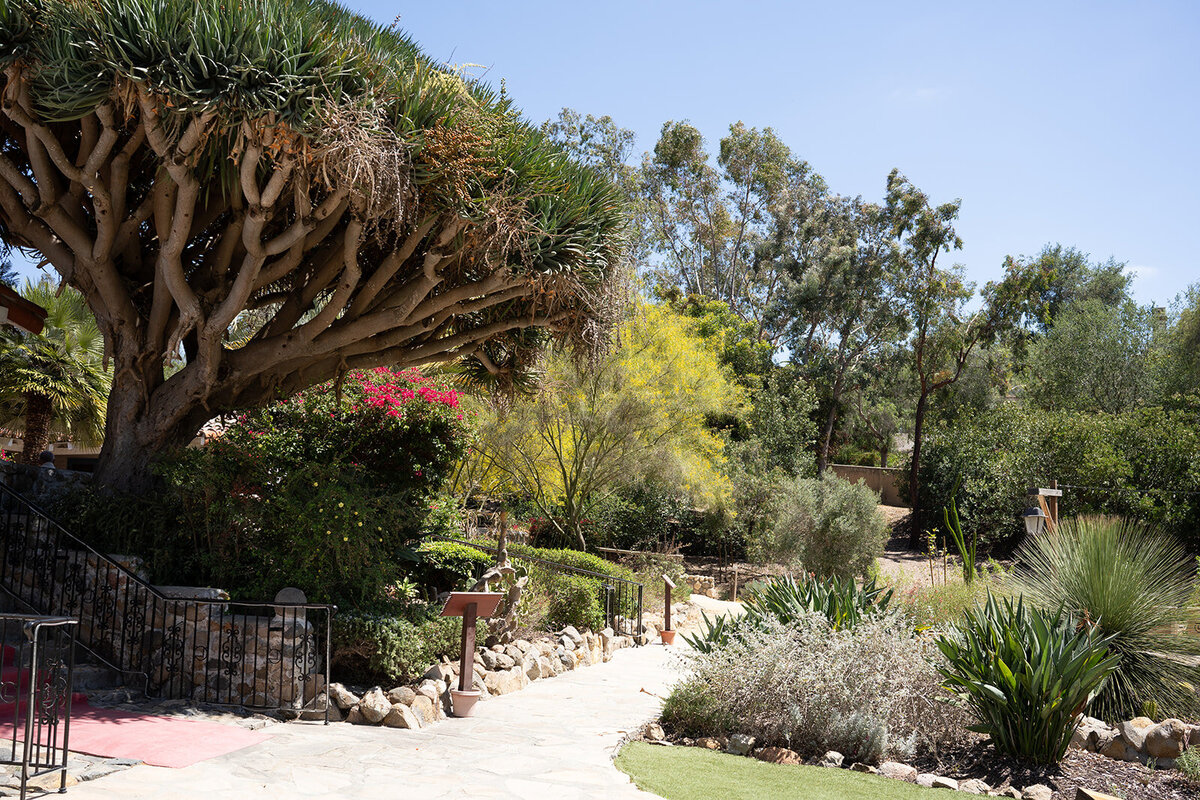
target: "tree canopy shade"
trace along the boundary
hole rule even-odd
[[[36,252],[84,295],[96,316],[114,372],[99,479],[124,489],[144,486],[147,460],[164,448],[185,442],[212,414],[259,404],[353,369],[386,364],[405,367],[471,355],[493,375],[519,371],[552,334],[583,346],[602,342],[612,317],[623,224],[623,204],[612,182],[576,162],[521,118],[507,98],[430,62],[410,39],[321,0],[6,0],[0,7],[0,234],[7,244]],[[167,375],[177,356],[185,365]]]

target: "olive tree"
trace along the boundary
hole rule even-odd
[[[86,298],[102,331],[114,374],[98,478],[115,488],[143,489],[155,454],[189,440],[202,423],[218,413],[256,405],[354,369],[387,364],[403,367],[467,357],[499,377],[520,371],[552,336],[586,347],[602,342],[611,319],[623,223],[622,202],[611,181],[575,161],[519,116],[505,96],[430,61],[409,38],[322,0],[5,0],[0,13],[0,238],[51,266]]]

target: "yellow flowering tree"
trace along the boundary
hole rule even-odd
[[[583,368],[567,354],[548,355],[543,382],[535,396],[502,412],[490,409],[480,413],[480,436],[461,471],[460,491],[513,492],[529,497],[560,532],[587,548],[581,522],[600,501],[621,487],[646,478],[674,486],[701,506],[722,502],[730,489],[721,469],[724,458],[724,440],[705,423],[710,417],[740,413],[744,403],[741,389],[729,380],[713,347],[694,331],[694,322],[663,306],[640,305],[620,329],[618,346],[598,363]]]

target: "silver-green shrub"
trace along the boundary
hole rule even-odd
[[[758,560],[798,566],[821,577],[849,578],[867,575],[883,549],[887,535],[886,521],[878,508],[879,496],[865,485],[847,482],[828,471],[820,478],[803,478],[782,483],[771,523],[755,534],[748,543],[750,554]]]
[[[962,709],[946,704],[934,662],[941,658],[930,636],[913,636],[911,626],[899,616],[869,617],[850,629],[833,630],[824,616],[813,612],[786,626],[773,620],[748,630],[711,652],[685,656],[687,675],[664,706],[664,724],[685,736],[745,733],[756,737],[760,745],[786,746],[808,757],[833,749],[851,760],[871,762],[887,757],[905,758],[963,736],[967,720]]]

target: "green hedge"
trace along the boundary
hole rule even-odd
[[[404,617],[347,613],[339,613],[333,617],[332,644],[333,668],[338,679],[344,682],[379,685],[388,687],[410,682],[420,677],[429,666],[443,657],[458,658],[461,654],[461,618],[434,617],[415,621]],[[477,635],[479,642],[487,638],[486,623],[480,619]]]
[[[419,560],[411,576],[423,587],[433,593],[460,589],[482,574],[495,560],[493,555],[473,547],[455,542],[432,540],[421,543],[416,549]]]
[[[1031,486],[1047,486],[1052,479],[1071,486],[1108,487],[1104,489],[1065,489],[1059,511],[1063,518],[1083,513],[1101,513],[1132,517],[1156,524],[1180,537],[1192,551],[1200,550],[1200,416],[1195,412],[1146,408],[1115,414],[1066,411],[1050,412],[1005,405],[991,412],[934,430],[925,443],[921,467],[922,504],[931,514],[924,524],[935,528],[958,479],[962,482],[956,499],[966,527],[979,530],[981,544],[1008,547],[1025,535],[1020,513],[1028,504],[1025,491]]]

